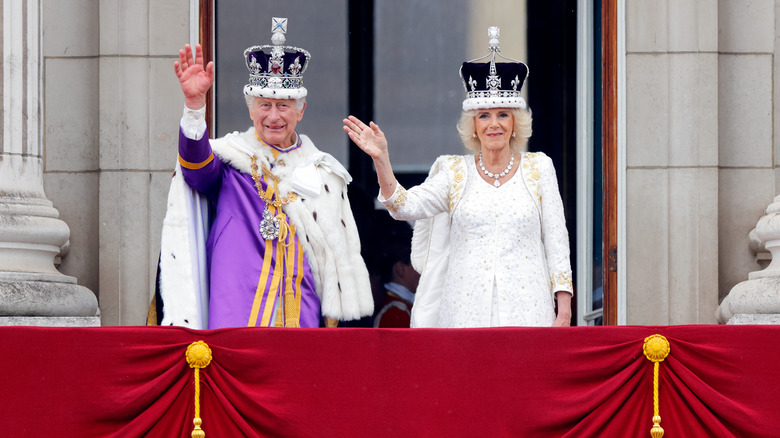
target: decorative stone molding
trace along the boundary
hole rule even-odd
[[[90,290],[77,284],[75,278],[61,274],[54,266],[54,261],[68,245],[70,230],[43,192],[41,129],[40,8],[40,0],[0,0],[2,11],[2,54],[3,60],[2,91],[2,142],[0,146],[0,324],[19,325],[99,325],[96,297]]]
[[[720,323],[735,324],[780,324],[780,194],[766,209],[766,214],[760,218],[754,230],[750,232],[751,249],[756,250],[764,249],[771,254],[771,260],[768,266],[762,270],[749,273],[748,280],[735,285],[724,299],[718,309],[717,316]]]

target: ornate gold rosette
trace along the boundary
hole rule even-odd
[[[212,353],[210,348],[204,341],[198,341],[189,345],[186,352],[186,358],[187,362],[191,368],[197,368],[201,369],[207,367],[210,363],[212,359]]]
[[[643,349],[644,353],[648,360],[655,363],[657,362],[661,362],[667,357],[670,352],[670,345],[668,341],[664,336],[657,334],[646,337],[644,341]]]

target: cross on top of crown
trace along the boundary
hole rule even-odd
[[[279,32],[286,33],[287,29],[287,18],[281,18],[273,17],[272,20],[272,30],[271,28],[272,33],[279,31]]]
[[[286,39],[285,35],[287,31],[287,18],[272,17],[272,29],[271,27],[272,34],[272,43],[275,45],[281,45],[285,43]]]
[[[499,42],[498,38],[500,34],[499,28],[496,26],[492,26],[488,28],[489,44],[489,51],[499,51]]]

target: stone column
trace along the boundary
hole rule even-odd
[[[652,325],[713,323],[718,297],[719,262],[718,258],[719,164],[719,72],[718,59],[719,11],[715,1],[638,0],[626,2],[626,89],[625,93],[626,139],[626,320],[627,324]]]
[[[54,260],[67,249],[70,231],[44,193],[41,131],[40,0],[0,0],[2,7],[2,94],[3,112],[0,130],[3,134],[0,150],[0,325],[27,325],[72,326],[100,325],[97,309],[97,299],[90,290],[77,284],[75,278],[63,275],[54,267]]]
[[[771,253],[771,261],[767,267],[759,271],[751,272],[748,279],[734,286],[718,308],[717,316],[720,323],[735,324],[780,324],[780,194],[774,198],[774,202],[767,207],[765,216],[759,219],[755,229],[750,233],[751,241],[751,248],[760,252],[762,248]]]

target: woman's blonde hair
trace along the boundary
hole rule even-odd
[[[510,148],[516,152],[523,152],[527,150],[528,139],[532,136],[532,117],[530,109],[526,110],[519,108],[510,108],[509,110],[513,116],[514,124],[512,131],[518,135],[510,138]],[[475,123],[474,119],[480,110],[471,110],[463,112],[457,126],[459,134],[463,143],[468,150],[476,152],[480,152],[480,142],[479,138],[474,136],[475,132]]]

